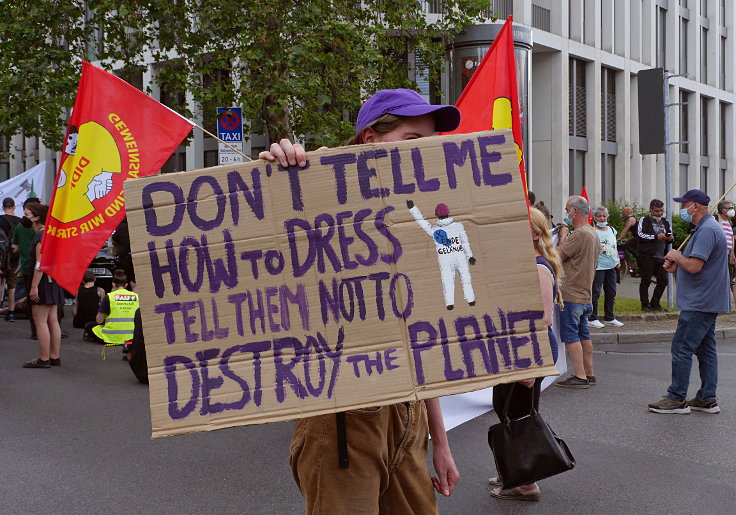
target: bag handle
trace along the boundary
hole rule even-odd
[[[512,399],[514,390],[517,386],[517,381],[511,384],[508,396],[507,402],[504,403],[504,408],[503,413],[499,413],[499,418],[504,427],[504,431],[508,437],[511,437],[511,425],[510,427],[511,420],[508,415],[509,404],[508,400]],[[533,415],[538,415],[538,411],[535,406],[535,392],[532,391],[530,407],[530,415],[532,415],[538,428],[539,428],[538,418]]]

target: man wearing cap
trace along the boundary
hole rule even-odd
[[[709,198],[702,190],[690,190],[681,197],[672,199],[681,204],[680,215],[682,219],[695,225],[684,251],[670,250],[665,257],[665,268],[668,272],[677,274],[676,302],[680,312],[677,328],[671,342],[672,364],[672,382],[662,400],[648,405],[649,410],[656,413],[686,414],[693,410],[709,413],[721,412],[716,397],[718,366],[715,336],[717,314],[731,312],[731,302],[727,264],[726,239],[719,224],[708,211]],[[693,354],[698,357],[701,387],[692,399],[687,399]]]
[[[444,301],[447,309],[451,311],[454,307],[455,273],[457,272],[460,278],[465,300],[471,306],[475,305],[475,298],[468,264],[472,265],[476,262],[469,244],[467,235],[462,224],[449,217],[449,209],[447,205],[441,203],[436,206],[435,213],[439,220],[435,226],[426,221],[418,207],[414,205],[413,201],[408,200],[407,205],[412,216],[422,229],[433,238],[439,263]]]
[[[0,218],[0,229],[5,235],[8,255],[5,258],[5,263],[0,264],[0,274],[5,281],[7,286],[8,304],[8,310],[4,318],[9,321],[14,321],[15,298],[15,290],[17,278],[19,259],[19,255],[11,251],[11,242],[14,228],[19,223],[21,219],[15,215],[15,200],[11,197],[5,197],[2,203],[4,213]]]
[[[460,477],[449,447],[439,400],[435,399],[347,411],[342,413],[298,419],[295,425],[291,445],[291,466],[294,478],[304,498],[307,513],[439,513],[433,488],[446,497],[452,493]],[[395,142],[431,136],[437,131],[452,131],[460,124],[460,113],[454,106],[430,105],[419,93],[406,89],[380,90],[362,105],[358,115],[355,135],[348,144]],[[271,145],[270,151],[260,152],[259,158],[278,162],[283,166],[306,166],[306,154],[303,147],[284,139]],[[432,437],[433,464],[438,477],[432,477],[427,467],[428,434]]]

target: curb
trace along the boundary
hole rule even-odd
[[[668,332],[650,332],[628,333],[604,333],[591,335],[592,344],[627,344],[650,343],[669,343],[671,342],[674,331]],[[732,339],[736,337],[736,327],[728,327],[730,328],[716,329],[715,334],[716,340]]]

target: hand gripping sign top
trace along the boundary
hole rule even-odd
[[[518,379],[556,374],[546,330],[526,206],[510,130],[346,147],[308,153],[308,167],[283,168],[263,161],[127,181],[125,188],[149,368],[153,437],[248,424],[278,421],[357,408],[460,393]]]

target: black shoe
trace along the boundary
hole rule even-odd
[[[469,306],[473,306],[475,305],[475,301],[471,301],[470,303],[469,301]]]
[[[586,376],[587,379],[590,385],[591,386],[595,386],[597,383],[596,377],[594,376]]]
[[[35,359],[30,361],[23,364],[23,368],[49,368],[51,367],[50,360],[45,360]]]
[[[53,366],[61,366],[61,362],[60,358],[50,358],[50,365]]]
[[[587,389],[590,387],[590,383],[588,379],[581,379],[575,376],[570,376],[568,379],[555,383],[557,387],[580,389]]]
[[[661,306],[659,302],[655,303],[652,303],[650,306],[650,310],[653,312],[662,312],[666,310]]]
[[[650,305],[642,305],[642,308],[641,308],[643,312],[650,312],[654,311]]]
[[[454,309],[454,305],[450,305],[446,306],[447,308],[447,310],[452,310]]]

